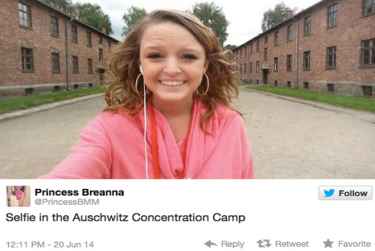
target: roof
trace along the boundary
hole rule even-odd
[[[272,28],[256,36],[242,44],[235,48],[233,51],[235,51],[243,47],[262,36],[273,31],[278,29],[282,26],[286,25],[288,23],[296,20],[303,16],[307,13],[311,12],[314,9],[318,7],[324,3],[331,0],[322,0],[308,8],[305,9],[301,11],[292,17],[286,20]]]
[[[33,1],[46,8],[55,12],[56,12],[65,17],[73,22],[77,23],[98,33],[116,42],[120,42],[120,41],[105,33],[101,31],[96,28],[82,22],[75,18],[68,15],[60,10],[53,7],[40,1],[41,0],[33,0]]]

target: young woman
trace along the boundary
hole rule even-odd
[[[94,119],[82,132],[79,144],[73,148],[72,153],[45,177],[52,178],[157,178],[167,179],[190,178],[198,179],[211,178],[253,178],[253,171],[251,153],[242,118],[239,113],[230,107],[232,98],[238,96],[238,91],[231,65],[213,32],[195,17],[184,12],[159,10],[148,15],[130,32],[111,62],[111,70],[116,80],[110,87],[106,94],[107,108]]]

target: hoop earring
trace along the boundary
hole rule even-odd
[[[141,97],[141,96],[138,89],[139,81],[139,80],[142,75],[143,74],[139,73],[136,79],[134,87],[135,89],[136,94]]]
[[[197,94],[201,96],[203,96],[207,95],[209,90],[210,84],[209,78],[207,74],[205,72],[204,75],[206,79],[206,88],[204,92],[202,94],[199,90],[199,87],[197,90]]]

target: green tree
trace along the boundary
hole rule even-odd
[[[296,10],[297,9],[292,9],[287,6],[283,3],[280,3],[276,5],[274,9],[270,9],[263,14],[262,27],[262,31],[264,32],[276,26],[286,20],[290,18],[295,14]]]
[[[125,26],[123,27],[123,31],[122,35],[127,35],[132,28],[141,20],[142,20],[145,15],[147,14],[145,10],[145,9],[133,6],[129,8],[128,9],[123,16],[123,19],[125,23]]]
[[[228,35],[227,30],[228,22],[221,8],[217,6],[212,2],[211,3],[205,2],[201,3],[198,3],[193,6],[193,12],[192,14],[198,17],[202,22],[213,30],[216,34],[222,46],[224,43]]]
[[[68,15],[71,15],[73,11],[74,7],[72,1],[70,0],[39,0],[39,1],[48,5],[63,12]]]
[[[82,22],[96,28],[97,29],[107,34],[111,34],[113,33],[112,26],[110,21],[109,16],[104,13],[99,5],[95,4],[90,4],[88,3],[82,4],[76,3],[74,7],[78,15],[78,19]]]

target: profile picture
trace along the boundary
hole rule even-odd
[[[7,203],[8,207],[26,207],[30,206],[30,187],[28,186],[7,186]]]

